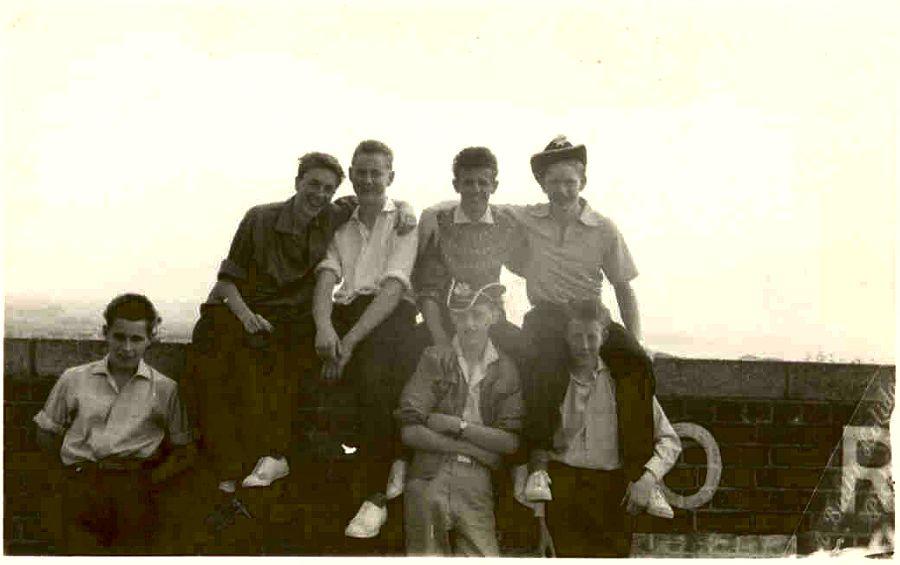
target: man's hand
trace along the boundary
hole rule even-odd
[[[341,346],[339,338],[333,326],[329,323],[323,327],[318,329],[316,333],[315,344],[316,351],[321,360],[334,360],[340,357],[341,353]]]
[[[274,328],[270,322],[268,321],[261,315],[248,310],[248,314],[240,318],[240,320],[246,332],[253,334],[264,332],[272,332]]]
[[[645,471],[641,478],[636,482],[630,483],[627,489],[625,497],[626,509],[629,514],[635,515],[645,511],[650,501],[650,497],[657,483],[655,478],[649,471]]]
[[[414,210],[406,201],[395,201],[398,212],[394,228],[398,235],[405,235],[417,227],[417,219]]]
[[[426,420],[426,426],[430,429],[436,432],[447,435],[454,436],[458,433],[461,422],[461,418],[454,416],[435,412],[430,414]]]
[[[435,343],[434,349],[436,356],[441,368],[446,372],[452,371],[456,362],[457,355],[449,340],[442,343]]]
[[[539,532],[539,539],[537,549],[537,553],[539,557],[544,557],[555,558],[556,556],[555,547],[544,516],[537,517]]]

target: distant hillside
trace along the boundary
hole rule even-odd
[[[8,337],[31,338],[39,337],[50,338],[85,339],[96,339],[100,338],[103,322],[102,312],[106,303],[88,301],[59,303],[30,298],[7,297],[4,306],[4,335]],[[195,304],[156,301],[155,304],[159,311],[163,321],[160,330],[161,340],[184,342],[189,341],[192,328],[199,316],[199,306]]]

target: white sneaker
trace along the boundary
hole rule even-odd
[[[652,492],[650,498],[646,512],[653,516],[661,518],[671,519],[674,517],[674,513],[671,507],[667,501],[662,491],[661,487],[657,485]]]
[[[357,513],[345,529],[345,536],[355,538],[366,539],[376,537],[380,532],[381,528],[387,520],[387,509],[376,505],[370,501],[365,501],[361,506]]]
[[[552,494],[549,486],[552,482],[547,472],[543,470],[532,472],[528,477],[525,489],[525,499],[530,502],[541,502],[552,501]]]
[[[390,470],[385,493],[387,499],[391,500],[403,493],[405,483],[407,468],[407,462],[402,459],[397,459],[392,464]]]
[[[225,481],[220,481],[218,484],[218,490],[230,494],[236,493],[236,481],[232,480],[227,480]]]
[[[265,456],[259,459],[252,473],[242,480],[242,487],[265,487],[270,485],[275,481],[289,475],[290,470],[286,458],[275,459],[269,456]]]

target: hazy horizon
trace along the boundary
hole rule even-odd
[[[406,0],[363,2],[134,2],[13,0],[0,7],[4,25],[2,158],[4,295],[102,301],[123,290],[142,291],[155,300],[198,304],[204,299],[241,217],[250,206],[291,197],[297,157],[310,150],[330,151],[345,165],[359,139],[380,138],[394,148],[396,177],[389,194],[419,209],[452,197],[451,158],[462,146],[487,145],[500,160],[498,203],[535,203],[544,199],[528,168],[529,157],[560,132],[588,148],[586,200],[620,227],[641,275],[634,281],[647,345],[664,351],[669,345],[711,356],[751,355],[801,359],[810,354],[893,363],[895,354],[896,282],[897,2],[704,2],[437,2],[426,6]],[[516,312],[525,309],[524,294],[513,292],[507,304]],[[604,302],[614,309],[612,290],[605,287]]]

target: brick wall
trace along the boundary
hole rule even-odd
[[[855,417],[854,425],[882,425],[867,417],[879,399],[862,398],[874,375],[893,397],[894,366],[886,366],[756,361],[722,361],[665,358],[656,361],[657,393],[671,421],[696,423],[712,433],[721,452],[721,479],[710,501],[692,510],[677,508],[673,521],[642,516],[638,521],[633,550],[636,555],[780,555],[792,542],[791,534],[810,528],[811,517],[825,508],[827,497],[813,496],[825,486],[832,488],[839,482],[841,429]],[[64,368],[101,357],[104,345],[98,341],[5,339],[4,344],[4,438],[5,546],[7,553],[37,553],[54,552],[40,513],[47,511],[39,493],[46,487],[30,419],[40,408],[56,377]],[[705,452],[692,440],[685,440],[682,457],[665,482],[675,494],[695,493],[705,480],[707,469]],[[149,352],[149,362],[177,380],[184,362],[183,344],[159,344]],[[864,543],[869,532],[862,526],[852,541]]]

